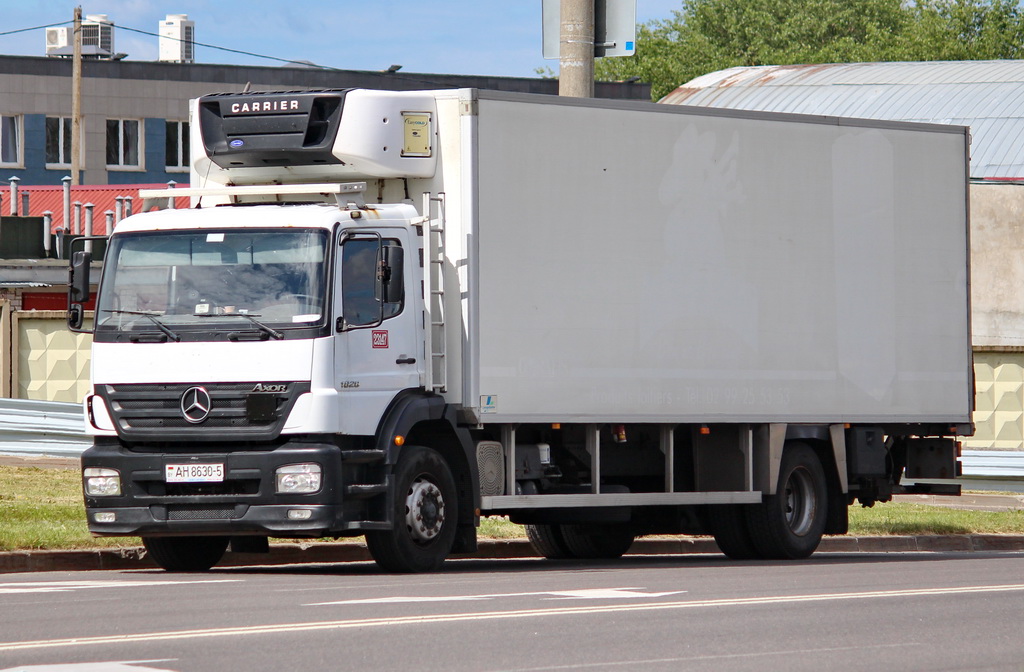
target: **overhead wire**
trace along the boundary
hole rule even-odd
[[[198,42],[191,40],[192,45],[248,56],[307,67],[315,68],[327,71],[345,72],[345,69],[317,64],[304,60],[288,59],[210,44]],[[412,82],[443,88],[458,88],[453,84],[429,79],[422,77],[412,76],[408,74],[390,73],[389,76],[403,81]],[[169,36],[162,36],[156,33],[130,27],[112,22],[105,22],[119,29],[158,38],[169,39],[184,43],[186,40]],[[73,20],[1,32],[0,37],[45,28],[63,26],[73,24]]]

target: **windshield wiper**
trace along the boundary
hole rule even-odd
[[[283,333],[254,318],[261,316],[244,313],[196,313],[195,316],[200,317],[242,317],[247,319],[262,331],[277,340],[281,340],[285,337]]]
[[[119,314],[136,315],[148,318],[155,324],[160,331],[176,342],[180,342],[180,336],[166,326],[159,318],[162,313],[157,312],[111,309],[102,309],[102,312],[106,312],[114,314]]]

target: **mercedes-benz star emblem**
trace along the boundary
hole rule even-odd
[[[211,407],[211,398],[209,393],[204,387],[191,387],[184,392],[180,400],[180,408],[183,416],[186,421],[193,424],[201,423],[207,419],[210,413]]]

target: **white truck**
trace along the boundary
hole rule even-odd
[[[81,457],[88,524],[95,536],[139,535],[159,566],[197,572],[218,563],[225,551],[266,552],[269,538],[364,537],[373,558],[388,571],[433,571],[451,554],[474,552],[480,516],[503,515],[523,525],[538,552],[549,558],[615,558],[641,534],[711,534],[732,558],[803,558],[814,552],[824,534],[846,533],[849,504],[871,505],[904,491],[958,492],[958,436],[972,433],[973,381],[968,292],[968,132],[962,127],[795,116],[462,90],[395,92],[356,90],[214,94],[192,101],[191,187],[142,195],[153,200],[190,197],[193,208],[149,211],[122,220],[109,238],[92,325],[91,391],[83,402],[94,445]],[[78,249],[69,269],[69,326],[83,330],[91,254]]]

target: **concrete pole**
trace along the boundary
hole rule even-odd
[[[592,98],[594,94],[594,0],[560,0],[559,83],[559,96]]]
[[[82,153],[81,95],[82,81],[82,10],[80,5],[74,9],[73,32],[72,106],[71,169],[72,185],[80,185],[80,157]]]

